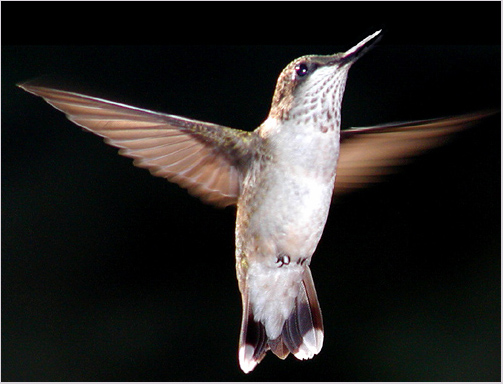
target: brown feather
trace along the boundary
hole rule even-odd
[[[242,166],[251,155],[250,144],[253,134],[214,124],[202,122],[136,108],[89,96],[26,83],[19,86],[24,90],[44,98],[47,102],[66,114],[69,120],[104,138],[105,142],[120,149],[120,154],[133,158],[136,166],[149,169],[153,175],[164,177],[176,183],[204,201],[219,206],[235,205],[240,192],[242,177]]]
[[[341,142],[340,153],[334,190],[334,196],[337,197],[354,190],[382,180],[384,176],[396,172],[398,167],[407,163],[414,156],[426,150],[445,143],[449,135],[473,125],[483,118],[493,115],[497,111],[486,111],[452,117],[401,123],[381,125],[373,127],[357,128],[341,131]]]

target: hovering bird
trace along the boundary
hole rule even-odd
[[[340,130],[341,104],[349,69],[381,36],[378,30],[345,52],[331,55],[309,55],[298,58],[287,65],[278,78],[269,114],[265,121],[252,132],[244,131],[172,115],[155,112],[31,82],[18,85],[23,89],[43,98],[79,126],[104,138],[105,142],[120,149],[119,153],[134,159],[134,164],[181,186],[205,202],[220,207],[236,205],[236,269],[243,310],[238,356],[241,369],[246,373],[251,372],[270,350],[282,360],[292,353],[297,359],[310,359],[321,351],[324,336],[322,316],[309,266],[325,225],[332,198],[377,181],[413,156],[444,141],[447,135],[471,125],[493,112],[481,112],[454,117]]]

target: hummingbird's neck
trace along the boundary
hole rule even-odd
[[[335,74],[332,72],[324,76],[322,69],[314,75],[318,77],[293,89],[276,89],[269,115],[269,118],[273,118],[278,120],[280,126],[284,124],[287,125],[309,126],[324,132],[339,129],[341,120],[340,112],[349,66],[346,71],[341,69]]]

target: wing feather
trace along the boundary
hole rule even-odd
[[[388,124],[371,127],[357,128],[341,131],[341,144],[334,193],[335,197],[382,180],[384,176],[394,173],[398,167],[410,161],[411,157],[415,156],[426,150],[445,143],[449,135],[473,125],[483,118],[493,115],[497,111],[484,111],[475,113],[445,118]]]
[[[240,192],[242,177],[242,166],[251,154],[249,143],[253,134],[218,125],[145,110],[93,97],[47,87],[26,83],[20,85],[21,88],[42,98],[57,109],[65,113],[68,119],[87,130],[103,137],[106,143],[119,148],[122,155],[133,158],[136,166],[147,168],[153,175],[163,177],[176,183],[204,201],[219,206],[235,205]]]

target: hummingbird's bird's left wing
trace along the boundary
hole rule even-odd
[[[103,137],[108,144],[120,148],[120,154],[133,158],[136,166],[147,168],[153,175],[163,177],[176,183],[204,201],[222,207],[235,204],[239,195],[242,176],[241,165],[246,163],[251,155],[250,144],[252,137],[251,133],[218,125],[150,111],[76,93],[26,83],[18,85],[24,90],[41,97],[57,109],[65,113],[68,119],[87,130]]]
[[[336,197],[379,181],[385,176],[395,172],[399,166],[406,164],[414,156],[426,150],[445,143],[451,133],[467,128],[475,124],[481,119],[493,115],[497,111],[485,111],[459,116],[401,123],[385,124],[371,127],[353,128],[341,131],[341,143],[334,190],[334,197]]]

